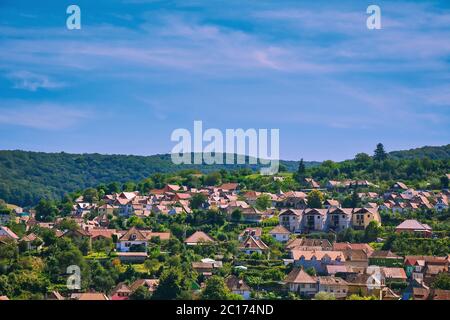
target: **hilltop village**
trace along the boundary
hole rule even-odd
[[[195,187],[168,183],[159,189],[152,189],[145,193],[138,191],[115,191],[91,188],[67,198],[58,205],[44,199],[33,209],[25,209],[3,203],[0,212],[0,293],[1,299],[73,299],[80,300],[183,299],[376,299],[389,300],[412,299],[449,299],[449,261],[448,190],[415,190],[399,180],[384,190],[367,180],[330,180],[322,184],[311,178],[304,178],[301,189],[271,193],[242,189],[239,183],[228,182],[218,185]],[[67,279],[72,275],[66,269],[72,265],[78,266],[81,271],[79,288],[68,288]],[[279,183],[288,178],[287,174],[269,178]]]

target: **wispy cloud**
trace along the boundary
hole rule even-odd
[[[64,87],[65,83],[52,80],[48,76],[27,71],[15,71],[8,74],[7,73],[7,77],[14,83],[14,88],[18,89],[22,89],[30,91],[36,91],[40,89],[56,89]]]
[[[90,119],[93,116],[91,112],[81,110],[73,106],[65,105],[58,105],[51,103],[32,104],[24,102],[10,101],[0,101],[0,123],[12,126],[20,126],[34,129],[51,130],[57,130],[70,128]]]

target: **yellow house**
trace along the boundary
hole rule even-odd
[[[371,221],[375,221],[381,224],[381,218],[379,213],[377,209],[375,208],[356,208],[353,210],[352,219],[352,224],[354,229],[364,229],[368,226]]]

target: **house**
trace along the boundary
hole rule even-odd
[[[129,300],[131,295],[133,292],[130,288],[130,287],[125,284],[126,283],[121,282],[112,290],[111,295],[111,300]]]
[[[390,251],[376,250],[369,257],[369,265],[383,266],[390,267],[402,267],[403,265],[403,258],[395,254]]]
[[[241,232],[238,238],[239,242],[241,242],[248,238],[250,236],[254,237],[256,239],[260,239],[262,234],[262,228],[256,227],[248,227],[250,228],[246,228],[243,232]]]
[[[329,240],[325,239],[316,239],[300,238],[296,238],[287,242],[286,246],[286,250],[289,251],[295,249],[307,251],[329,251],[333,249],[333,248]]]
[[[279,225],[275,227],[268,233],[277,241],[280,242],[287,242],[289,239],[290,233],[291,232],[281,225]]]
[[[350,243],[346,242],[340,243],[337,242],[333,244],[333,251],[340,251],[344,253],[345,261],[345,265],[349,267],[353,270],[357,270],[364,271],[368,267],[369,263],[369,257],[374,251],[368,244],[364,243]]]
[[[212,276],[214,269],[219,268],[220,267],[213,262],[205,262],[201,261],[199,262],[192,262],[192,266],[193,270],[202,275],[206,277],[208,277]]]
[[[305,269],[311,268],[311,267],[315,269],[317,273],[325,274],[327,265],[345,265],[345,258],[343,252],[339,251],[317,251],[315,250],[311,251],[307,251],[296,249],[290,250],[291,257],[294,261],[294,265],[303,267]]]
[[[246,284],[244,280],[240,279],[233,275],[229,275],[225,280],[226,285],[233,294],[236,294],[241,296],[246,300],[250,299],[251,292],[251,288]]]
[[[449,201],[447,196],[446,195],[442,195],[436,199],[436,203],[434,206],[435,209],[440,212],[449,208]]]
[[[147,252],[117,252],[116,254],[119,259],[122,263],[143,263],[148,256]]]
[[[184,243],[187,245],[203,245],[214,244],[215,242],[215,240],[208,235],[202,231],[196,231],[196,232],[187,238],[185,239]]]
[[[428,238],[432,236],[432,228],[426,224],[423,224],[417,221],[418,220],[406,220],[396,227],[395,230],[396,233],[405,233],[403,232],[417,234],[423,237],[427,237]]]
[[[280,197],[280,202],[279,204],[284,208],[303,209],[307,207],[307,199],[306,201],[307,195],[303,192],[294,191],[290,191],[285,193]]]
[[[348,295],[355,294],[363,296],[375,296],[379,297],[383,288],[385,287],[384,283],[384,279],[381,273],[380,268],[376,268],[373,270],[371,270],[365,273],[349,273],[345,275],[344,280],[346,280],[349,288]]]
[[[255,239],[254,237],[250,236],[239,245],[239,249],[247,254],[251,254],[255,252],[261,254],[262,254],[266,253],[269,249],[269,247],[260,239]]]
[[[0,238],[3,238],[15,241],[18,241],[19,239],[19,238],[12,230],[5,226],[0,226]]]
[[[300,223],[300,228],[303,232],[307,232],[324,231],[326,227],[327,213],[328,209],[313,209],[307,208],[302,213],[302,219]]]
[[[239,184],[237,183],[225,183],[220,186],[217,188],[225,192],[230,192],[234,193],[239,191]]]
[[[33,233],[31,233],[21,238],[21,242],[25,243],[26,249],[29,250],[38,250],[43,247],[42,246],[43,242],[41,238],[40,238],[36,235]]]
[[[391,190],[396,191],[401,191],[408,190],[408,188],[405,183],[399,182],[394,183],[391,187]]]
[[[91,301],[105,301],[110,299],[104,294],[102,293],[90,292],[92,293],[72,293],[70,297],[71,300],[77,300],[82,301],[86,300]]]
[[[132,292],[135,292],[139,287],[143,287],[147,288],[150,293],[153,293],[157,288],[159,284],[159,279],[139,279],[135,281],[128,287],[130,288]]]
[[[289,291],[297,293],[302,296],[308,297],[312,297],[318,292],[318,288],[316,279],[304,271],[303,268],[294,267],[290,273],[289,273],[284,281],[288,285]]]
[[[339,208],[341,206],[338,200],[330,199],[326,199],[324,203],[324,207],[327,209],[334,208]]]
[[[328,230],[332,230],[337,232],[341,231],[350,227],[352,223],[352,216],[353,210],[350,208],[331,208],[328,215],[329,216],[327,225],[328,229]]]
[[[337,299],[345,299],[347,296],[349,288],[348,283],[343,279],[338,277],[330,276],[322,276],[318,277],[318,292],[325,292],[333,294],[336,298]]]
[[[113,215],[115,207],[109,204],[105,204],[103,205],[98,207],[98,209],[97,209],[100,216],[104,216]]]
[[[247,207],[249,208],[244,208],[240,209],[242,213],[243,221],[245,222],[254,223],[258,223],[262,221],[264,216],[262,212],[261,212],[255,208],[251,207]]]
[[[181,188],[180,186],[171,184],[167,184],[163,189],[164,192],[169,192],[173,193],[178,192]]]
[[[339,275],[346,274],[349,272],[350,268],[345,265],[326,265],[326,274],[329,275],[336,276],[337,274]]]
[[[368,226],[370,222],[375,221],[379,224],[381,224],[381,218],[377,208],[355,208],[353,211],[352,221],[352,225],[354,229],[364,229]]]
[[[122,252],[137,251],[146,251],[148,243],[148,239],[146,235],[135,227],[132,227],[127,231],[118,239],[117,246],[117,250]]]
[[[299,233],[301,230],[301,222],[303,215],[303,210],[295,209],[286,209],[279,214],[279,224],[283,226],[291,232],[295,233]]]
[[[45,300],[58,301],[60,301],[65,300],[65,297],[61,295],[58,291],[51,291],[45,295]]]
[[[384,277],[386,285],[394,282],[397,283],[406,283],[407,281],[407,277],[404,269],[403,268],[391,267],[383,267],[382,269],[382,273]]]
[[[318,189],[320,188],[320,184],[312,178],[305,178],[304,180],[304,184],[309,188],[314,189]]]

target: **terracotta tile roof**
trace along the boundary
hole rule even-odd
[[[399,230],[403,230],[422,231],[431,231],[431,229],[428,225],[424,224],[422,224],[416,220],[410,219],[411,220],[406,220],[404,221],[394,229]]]
[[[256,227],[257,228],[253,228],[249,227],[251,228],[247,228],[242,232],[241,232],[239,236],[242,237],[250,236],[251,235],[255,237],[261,237],[262,233],[262,228]]]
[[[304,268],[294,268],[287,276],[285,280],[286,283],[301,284],[314,284],[317,282],[315,278],[306,273],[303,269]]]
[[[407,278],[406,274],[403,268],[391,268],[385,267],[381,269],[386,278],[399,279],[406,280]]]
[[[133,227],[127,231],[126,232],[121,238],[120,236],[120,241],[143,241],[147,240],[147,237],[139,230],[135,227]]]
[[[109,300],[107,296],[105,294],[101,293],[75,293],[71,295],[71,299],[78,300],[92,300],[90,301],[97,300]]]
[[[328,257],[332,260],[340,261],[344,262],[345,261],[345,257],[342,251],[321,251],[315,250],[309,251],[294,249],[290,251],[294,260],[299,260],[303,257],[304,259],[309,261],[310,260],[314,258],[318,260]]]
[[[239,184],[237,183],[225,183],[220,186],[217,188],[224,190],[236,190],[239,186]]]
[[[263,241],[259,239],[255,239],[254,237],[250,236],[247,239],[240,244],[239,249],[244,250],[253,249],[258,250],[262,250],[264,251],[269,249],[269,248]]]
[[[330,276],[321,276],[317,278],[320,285],[348,285],[348,283],[343,279],[338,277]]]
[[[144,286],[148,288],[150,292],[154,292],[159,284],[159,279],[138,279],[130,285],[130,288],[133,292],[137,290],[139,287]]]
[[[445,290],[435,289],[433,292],[432,299],[435,300],[450,300],[450,290]]]
[[[0,234],[3,233],[2,235],[4,235],[12,239],[16,240],[20,239],[19,238],[12,230],[5,226],[0,226]]]
[[[285,227],[281,225],[278,225],[275,227],[270,231],[269,230],[269,234],[290,234],[290,231],[285,228]]]
[[[183,241],[186,243],[192,243],[211,242],[215,242],[213,238],[212,238],[208,235],[202,231],[196,231],[196,232]]]

